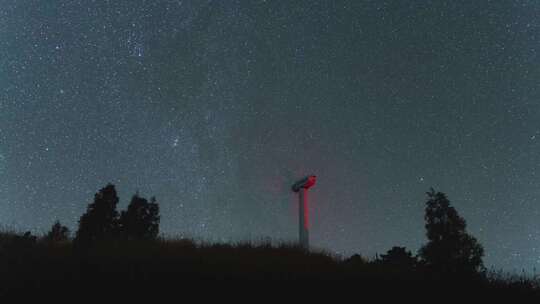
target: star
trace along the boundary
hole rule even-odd
[[[195,238],[241,241],[247,234],[296,241],[295,209],[290,197],[290,183],[310,173],[320,177],[320,184],[310,195],[314,227],[312,244],[330,251],[369,256],[388,250],[394,243],[416,252],[424,242],[423,195],[431,187],[446,193],[486,251],[485,266],[506,269],[530,269],[539,260],[529,235],[537,235],[540,200],[537,105],[540,74],[538,1],[472,1],[467,5],[457,5],[451,0],[433,1],[428,7],[417,1],[395,1],[390,7],[381,1],[344,0],[337,5],[296,1],[228,1],[226,5],[207,1],[184,1],[155,5],[143,0],[124,1],[85,1],[82,9],[76,9],[78,1],[8,1],[0,7],[2,22],[0,76],[0,225],[14,223],[14,229],[45,233],[56,218],[75,230],[89,200],[108,181],[115,183],[123,207],[137,189],[158,199],[162,213],[161,231],[169,235],[190,235]],[[511,251],[520,253],[520,258],[511,258]]]

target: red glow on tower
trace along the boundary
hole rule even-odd
[[[307,193],[309,188],[315,185],[316,179],[316,175],[311,175],[297,182],[292,186],[292,190],[299,193],[299,242],[301,247],[305,249],[309,249],[309,213]]]
[[[309,231],[309,212],[308,201],[307,194],[308,196],[307,189],[309,188],[302,189],[303,193],[303,213],[304,221],[303,219],[304,225],[304,229],[307,231]],[[313,185],[312,183],[311,187]]]

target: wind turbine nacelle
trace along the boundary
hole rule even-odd
[[[307,177],[297,182],[292,186],[292,190],[297,193],[300,189],[305,188],[303,189],[308,189],[314,185],[316,181],[316,176],[314,175],[312,175]]]

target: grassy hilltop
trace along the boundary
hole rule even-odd
[[[45,238],[36,238],[28,234],[4,233],[0,235],[0,295],[5,297],[48,296],[62,296],[84,294],[97,297],[119,296],[123,298],[144,295],[163,297],[169,292],[189,292],[199,288],[245,288],[244,293],[259,289],[275,290],[272,292],[297,291],[298,284],[305,284],[312,295],[338,287],[343,292],[365,296],[401,296],[428,297],[444,295],[467,299],[472,296],[481,298],[512,299],[527,297],[540,298],[540,292],[535,281],[518,278],[498,278],[485,274],[467,277],[441,277],[424,270],[421,266],[400,264],[382,259],[367,260],[357,255],[347,258],[336,257],[323,252],[308,252],[290,244],[279,245],[242,243],[236,244],[197,244],[190,240],[159,239],[148,241],[111,241],[95,244],[91,249],[80,251],[73,247],[72,241],[52,242]],[[314,286],[325,286],[321,290]]]
[[[341,290],[334,295],[350,295],[354,298],[364,299],[368,296],[439,300],[444,299],[469,300],[473,297],[481,299],[495,299],[540,298],[539,282],[533,279],[500,275],[486,272],[482,259],[484,252],[482,245],[466,230],[466,222],[451,205],[446,195],[431,189],[426,204],[425,220],[427,243],[414,255],[404,247],[394,247],[374,259],[368,260],[357,254],[346,258],[335,256],[322,251],[305,250],[294,244],[247,243],[225,244],[198,243],[188,239],[165,239],[159,237],[159,206],[154,197],[148,200],[135,194],[126,210],[119,212],[115,209],[119,200],[114,185],[109,184],[98,192],[79,221],[79,226],[72,239],[68,229],[57,221],[46,235],[38,238],[28,233],[0,232],[0,296],[20,298],[27,297],[68,296],[72,301],[91,296],[101,299],[112,296],[124,299],[148,296],[158,299],[203,289],[203,295],[217,295],[219,289],[242,294],[258,291],[265,295],[278,295],[293,292],[303,296],[316,296],[334,289]]]

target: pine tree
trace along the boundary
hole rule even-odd
[[[118,213],[116,209],[119,199],[114,185],[108,183],[108,185],[95,194],[94,202],[88,205],[86,213],[82,215],[79,221],[79,227],[74,241],[78,244],[90,245],[96,241],[110,239],[116,237],[119,231],[118,228]]]
[[[46,237],[47,241],[56,243],[57,242],[63,242],[68,240],[69,238],[69,229],[65,226],[61,225],[61,223],[57,220],[52,226]]]
[[[432,187],[429,193],[427,192],[428,198],[425,211],[425,225],[428,241],[420,250],[420,256],[425,266],[429,269],[436,272],[446,274],[473,274],[483,269],[482,257],[484,252],[482,247],[475,238],[467,233],[466,228],[466,222],[450,204],[450,202],[444,193],[436,192]]]
[[[120,226],[123,236],[128,239],[155,239],[159,232],[159,223],[160,219],[159,212],[159,207],[154,197],[148,203],[148,200],[136,194],[133,197],[126,211],[122,211],[120,218]]]

